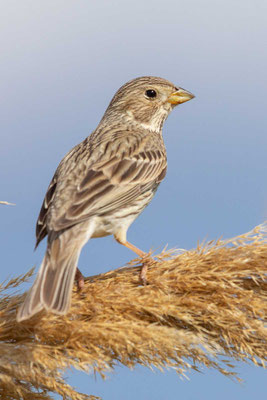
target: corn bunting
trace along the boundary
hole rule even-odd
[[[192,94],[164,79],[156,77],[141,77],[127,83],[119,89],[111,101],[103,117],[95,131],[81,143],[74,147],[61,161],[54,175],[46,193],[37,222],[36,233],[36,247],[47,234],[47,249],[36,279],[17,315],[18,322],[27,319],[43,309],[59,314],[65,314],[69,309],[72,289],[75,275],[80,289],[83,285],[83,278],[77,267],[79,256],[82,248],[89,239],[113,235],[118,242],[142,257],[146,254],[127,241],[126,234],[131,224],[150,202],[166,173],[167,163],[166,152],[162,136],[162,125],[174,107],[193,98]],[[145,281],[145,272],[141,278]]]

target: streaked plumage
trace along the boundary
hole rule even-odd
[[[59,314],[66,313],[70,304],[71,292],[81,249],[89,239],[113,234],[116,240],[140,254],[144,253],[126,241],[126,234],[129,226],[150,202],[166,173],[167,165],[166,152],[162,136],[162,124],[175,105],[191,99],[193,95],[163,79],[154,77],[142,77],[131,81],[120,88],[113,98],[103,117],[95,131],[81,143],[72,149],[61,161],[49,186],[38,218],[36,230],[36,247],[47,234],[48,238],[46,253],[35,282],[19,311],[17,317],[19,321],[29,318],[43,308]]]

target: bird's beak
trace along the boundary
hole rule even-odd
[[[195,96],[191,93],[182,88],[178,88],[175,92],[171,93],[167,100],[168,102],[174,105],[177,105],[185,102],[190,100],[194,98]]]

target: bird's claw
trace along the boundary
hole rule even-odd
[[[143,286],[146,286],[148,282],[147,281],[147,274],[148,266],[154,263],[154,259],[150,256],[150,252],[149,254],[145,254],[145,255],[142,260],[143,261],[139,277],[141,282]]]
[[[148,265],[146,264],[142,264],[141,270],[140,273],[140,280],[143,286],[146,286],[147,284],[147,273]]]
[[[84,285],[84,277],[78,268],[77,268],[75,276],[75,278],[77,286],[77,290],[80,291],[83,289]]]

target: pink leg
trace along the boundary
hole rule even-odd
[[[83,289],[84,285],[84,278],[82,274],[78,268],[77,268],[75,276],[75,279],[77,286],[78,291],[81,291]]]
[[[115,238],[118,242],[134,252],[141,258],[145,257],[146,253],[141,250],[129,242],[127,241],[122,241],[117,237],[115,235]],[[147,263],[142,265],[140,273],[140,280],[144,286],[147,284],[147,270],[148,268]]]

